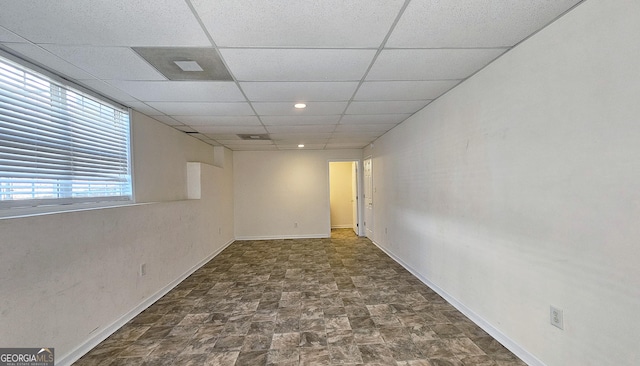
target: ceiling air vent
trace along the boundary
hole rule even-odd
[[[270,138],[268,134],[238,134],[237,136],[243,140],[270,140]]]
[[[169,80],[180,81],[196,80],[213,81],[233,81],[232,77],[222,61],[216,50],[212,48],[193,48],[171,47],[133,47],[132,49],[153,66]]]

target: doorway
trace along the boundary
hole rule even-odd
[[[348,228],[352,230],[356,235],[360,236],[359,209],[359,200],[358,196],[359,188],[359,161],[331,161],[329,164],[330,218],[330,223],[331,229]]]

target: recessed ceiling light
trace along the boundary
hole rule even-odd
[[[304,103],[298,103],[294,104],[294,107],[298,109],[302,109],[306,108],[306,104]]]
[[[204,71],[202,67],[195,61],[173,61],[182,71],[189,72],[195,72]]]
[[[303,144],[299,144],[298,146],[299,148],[303,148],[306,146]]]

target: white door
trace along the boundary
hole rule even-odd
[[[352,217],[353,217],[352,221],[353,229],[356,235],[360,235],[359,231],[358,218],[358,181],[357,177],[358,171],[358,162],[352,162],[352,196],[351,194],[352,202]]]
[[[364,200],[365,198],[364,207],[364,219],[365,235],[373,240],[373,228],[374,230],[373,221],[373,187],[372,166],[372,162],[371,158],[367,158],[364,162]]]

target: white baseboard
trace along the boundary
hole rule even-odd
[[[234,242],[234,240],[230,240],[219,249],[212,253],[167,285],[146,299],[144,301],[98,333],[96,333],[75,349],[56,361],[56,366],[66,366],[70,365],[118,330],[128,322],[158,300],[169,292],[181,282],[216,256]]]
[[[331,228],[334,229],[344,229],[353,228],[353,225],[349,224],[347,225],[332,225]]]
[[[390,251],[374,241],[370,239],[377,247],[421,281],[437,293],[453,306],[500,343],[518,357],[530,366],[545,366],[545,364],[540,360],[518,344],[462,303],[415,270]]]
[[[330,234],[309,234],[307,235],[288,235],[266,236],[242,236],[236,237],[237,242],[238,241],[261,240],[270,240],[293,239],[303,239],[326,238],[330,238]]]

